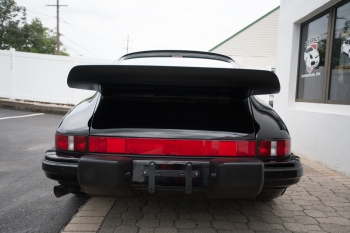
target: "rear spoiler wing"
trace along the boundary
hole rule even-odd
[[[123,86],[148,86],[181,87],[200,87],[237,89],[244,90],[247,95],[273,94],[280,92],[280,84],[278,78],[273,72],[260,70],[221,68],[182,67],[164,66],[146,66],[124,65],[83,65],[73,67],[69,73],[67,81],[69,87],[74,88],[90,90],[94,90],[102,92],[102,87]]]

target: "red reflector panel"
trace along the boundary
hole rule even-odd
[[[107,138],[107,153],[125,153],[125,139],[121,138]]]
[[[186,156],[255,156],[255,151],[256,145],[255,141],[228,141],[206,140],[187,140],[165,139],[132,138],[123,138],[101,137],[91,136],[93,137],[89,137],[89,152],[104,153],[134,154],[163,155]]]
[[[271,141],[259,141],[258,146],[258,155],[261,156],[271,156]]]
[[[219,146],[218,155],[221,156],[237,156],[237,142],[235,141],[221,141],[219,142]]]
[[[74,136],[74,151],[85,152],[86,150],[86,137],[84,136]]]
[[[89,137],[89,147],[88,151],[91,152],[99,152],[104,153],[102,152],[107,152],[107,138],[101,137]]]
[[[217,155],[217,141],[201,140],[185,140],[151,139],[136,139],[128,138],[125,142],[125,153],[130,154],[141,154],[164,155],[170,155],[193,156],[213,156]]]
[[[256,146],[255,141],[220,141],[218,153],[219,156],[255,156],[255,148]]]
[[[121,138],[117,138],[97,137],[89,137],[89,152],[111,153],[125,153],[125,139]]]
[[[68,136],[57,134],[55,136],[55,146],[57,150],[68,150]]]
[[[291,152],[291,141],[289,140],[285,140],[281,141],[277,141],[277,156],[286,156],[290,154]]]
[[[237,141],[237,156],[255,156],[255,149],[256,145],[255,141]]]

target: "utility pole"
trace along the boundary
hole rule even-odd
[[[129,41],[132,41],[130,40],[129,39],[129,35],[128,33],[127,40],[127,44],[126,51],[128,54],[129,46]],[[124,46],[123,48],[125,48]],[[125,40],[124,39],[124,41],[125,41]]]
[[[57,8],[57,32],[56,36],[57,50],[57,55],[60,55],[60,39],[59,24],[59,7],[62,6],[68,6],[66,5],[59,5],[59,0],[57,0],[57,4],[55,5],[46,5],[49,6],[56,6]]]
[[[129,35],[128,33],[127,42],[127,52],[128,54],[129,42]]]

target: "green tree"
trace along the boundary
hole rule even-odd
[[[53,30],[43,26],[42,21],[38,18],[34,18],[29,25],[26,21],[26,8],[21,6],[17,6],[17,3],[13,0],[0,0],[0,49],[6,49],[13,48],[19,51],[39,53],[48,54],[56,54],[57,45],[56,42],[56,34]],[[70,55],[66,52],[66,48],[62,47],[60,54],[66,56]],[[64,45],[61,42],[60,45]]]
[[[20,26],[24,24],[26,20],[26,7],[17,6],[17,3],[13,0],[0,0],[0,49],[8,49],[12,47],[16,49],[21,44],[21,40],[16,40],[16,38],[21,38]]]
[[[36,53],[51,54],[56,54],[57,45],[56,42],[56,34],[53,30],[43,26],[43,25],[39,18],[34,18],[30,24],[26,23],[21,29],[23,40],[22,47],[17,49],[19,51],[32,52]],[[69,55],[64,47],[63,47],[59,54],[66,56],[70,56]],[[60,45],[64,45],[61,42]]]

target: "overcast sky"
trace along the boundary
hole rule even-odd
[[[72,56],[76,55],[93,58],[114,59],[118,58],[126,53],[127,39],[129,34],[129,52],[148,50],[171,49],[179,49],[207,51],[281,4],[279,0],[182,0],[64,0],[60,0],[60,5],[69,5],[60,8],[60,25],[61,41]],[[27,8],[27,21],[30,22],[32,18],[39,17],[45,26],[54,29],[56,28],[56,7],[45,5],[55,5],[58,0],[16,0],[17,4]],[[257,40],[260,35],[256,35]]]

